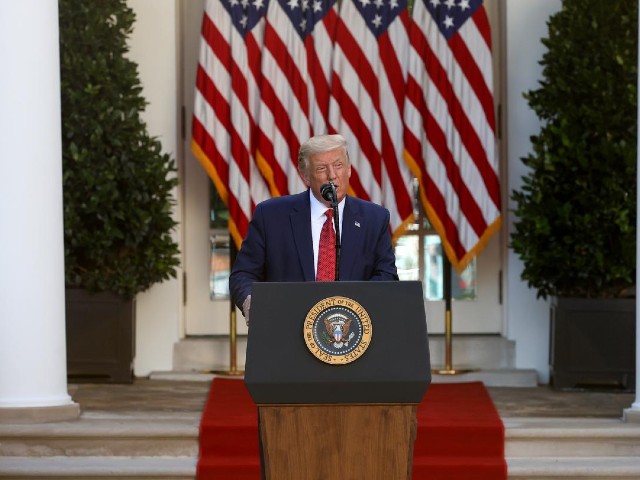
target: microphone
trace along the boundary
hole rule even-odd
[[[321,195],[326,201],[330,202],[333,210],[333,216],[335,232],[336,232],[335,245],[336,254],[335,259],[335,281],[339,281],[339,269],[341,249],[341,241],[340,228],[339,213],[336,188],[334,184],[330,179],[329,182],[320,186],[320,191]]]
[[[328,182],[330,183],[323,184],[320,188],[320,192],[322,197],[327,201],[332,203],[336,202],[335,187],[332,182]]]

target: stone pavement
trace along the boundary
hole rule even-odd
[[[132,384],[103,384],[85,383],[69,384],[69,391],[74,401],[79,403],[82,412],[97,411],[127,412],[144,411],[189,412],[201,412],[208,393],[211,376],[202,375],[202,381],[166,380],[157,380],[137,377]],[[547,385],[535,387],[487,387],[501,417],[552,417],[621,418],[625,408],[629,408],[636,398],[634,393],[613,391],[557,391]]]
[[[69,385],[69,392],[81,411],[80,419],[72,421],[19,425],[0,425],[0,478],[31,480],[49,478],[144,480],[193,480],[196,476],[199,422],[213,374],[192,373],[174,378],[138,378],[131,384],[74,383]],[[505,424],[505,454],[510,480],[548,480],[561,478],[576,480],[640,479],[640,423],[621,422],[623,410],[631,406],[636,397],[633,393],[586,391],[557,391],[547,386],[531,387],[487,387]]]

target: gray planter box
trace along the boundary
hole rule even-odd
[[[88,382],[131,383],[133,379],[133,362],[135,355],[135,299],[126,301],[110,293],[90,294],[82,289],[66,289],[66,332],[67,354],[67,374],[69,382]]]
[[[636,340],[635,299],[603,299],[555,298],[551,307],[550,368],[551,385],[557,388],[564,389],[596,388],[601,389],[618,389],[624,391],[635,391],[635,346]]]

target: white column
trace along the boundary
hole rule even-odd
[[[68,395],[66,371],[64,263],[62,196],[62,181],[58,12],[58,0],[0,0],[0,146],[0,170],[2,174],[0,199],[0,422],[52,420],[77,416],[79,408]]]
[[[636,396],[635,401],[629,409],[625,409],[623,417],[627,421],[640,422],[640,327],[639,316],[640,299],[638,286],[640,285],[640,232],[640,211],[638,207],[640,204],[640,189],[638,187],[636,199],[636,213],[637,217],[636,222],[636,383]],[[637,156],[637,185],[640,187],[640,141],[637,140],[638,149]],[[638,24],[640,27],[640,9],[638,15]],[[637,115],[638,122],[640,120],[640,108]],[[638,88],[640,86],[640,77],[637,81]],[[637,57],[640,59],[640,50]],[[638,34],[640,40],[640,28]]]

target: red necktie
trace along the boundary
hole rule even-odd
[[[316,281],[335,281],[335,262],[336,258],[335,245],[335,232],[332,223],[333,209],[329,209],[324,213],[327,217],[321,231],[319,245],[319,250]]]

